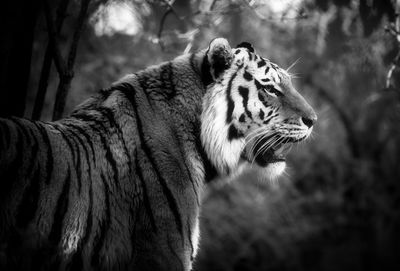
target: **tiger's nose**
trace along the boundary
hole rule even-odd
[[[314,124],[316,122],[317,118],[318,117],[314,116],[311,118],[302,117],[302,121],[307,127],[311,128]]]

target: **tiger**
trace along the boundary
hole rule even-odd
[[[244,42],[233,48],[225,38],[215,38],[205,50],[179,56],[173,60],[156,65],[126,76],[100,91],[77,107],[69,116],[55,122],[45,122],[13,117],[0,119],[0,270],[191,270],[198,250],[200,237],[199,220],[200,207],[207,184],[216,178],[233,178],[245,170],[253,170],[261,179],[270,180],[276,178],[284,171],[287,146],[303,140],[309,136],[317,119],[314,110],[296,90],[291,82],[291,74],[257,53],[250,43]]]

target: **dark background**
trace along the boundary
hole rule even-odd
[[[400,270],[400,97],[398,68],[400,35],[394,0],[307,0],[303,1],[191,0],[162,1],[38,0],[5,0],[0,11],[1,34],[0,51],[0,116],[14,115],[43,120],[57,119],[68,114],[75,106],[100,89],[108,86],[120,77],[184,53],[206,48],[214,37],[226,37],[233,46],[242,41],[252,42],[258,53],[286,68],[298,59],[297,64],[290,71],[297,75],[294,84],[316,110],[319,118],[314,130],[312,138],[294,148],[288,158],[288,170],[277,182],[264,182],[257,180],[250,174],[229,184],[214,182],[206,192],[201,217],[201,246],[194,270]]]

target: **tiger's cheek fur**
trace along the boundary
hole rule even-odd
[[[237,165],[244,145],[244,137],[237,137],[232,135],[232,127],[230,122],[227,122],[227,113],[230,109],[226,102],[226,94],[223,90],[208,91],[203,100],[203,111],[201,117],[201,140],[202,142],[208,157],[221,175],[229,174]]]
[[[210,87],[207,92],[203,100],[203,110],[201,118],[201,139],[209,158],[217,169],[221,175],[235,174],[237,170],[239,161],[246,144],[245,139],[249,132],[266,124],[266,117],[269,121],[277,115],[273,115],[269,104],[260,100],[258,92],[253,81],[248,80],[244,75],[245,71],[244,65],[238,61],[231,69],[227,71],[223,79]]]

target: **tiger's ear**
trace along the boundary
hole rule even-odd
[[[254,48],[252,44],[248,42],[243,42],[239,44],[235,47],[238,48],[245,48],[249,50],[249,51],[253,53],[255,52]]]
[[[210,70],[210,73],[214,81],[218,79],[222,75],[225,70],[229,68],[232,62],[233,58],[232,50],[227,40],[223,38],[217,38],[212,40],[207,51],[207,58]]]

